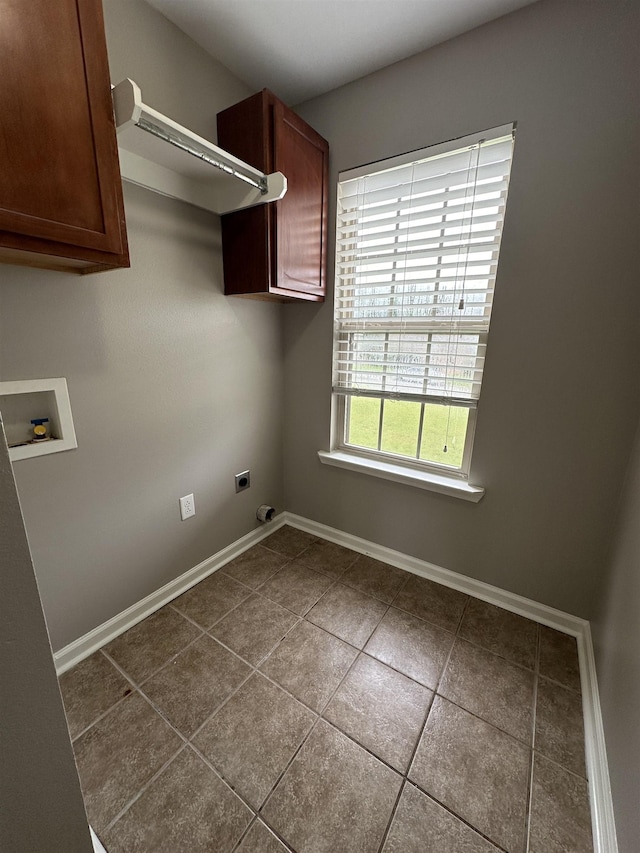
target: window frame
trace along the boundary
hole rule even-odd
[[[402,465],[420,471],[432,471],[440,475],[464,480],[468,478],[477,418],[477,406],[468,406],[468,417],[463,454],[460,468],[439,463],[393,453],[380,449],[372,449],[349,443],[345,440],[346,432],[346,417],[348,408],[353,395],[334,393],[335,420],[332,432],[334,439],[331,445],[333,449],[342,451],[373,460],[379,459],[393,464]],[[384,403],[385,397],[375,396],[371,397]]]
[[[382,469],[403,469],[415,473],[418,485],[429,489],[428,480],[468,483],[477,424],[479,397],[466,403],[448,403],[443,400],[416,399],[422,405],[461,405],[469,411],[460,467],[419,458],[421,437],[419,427],[416,436],[417,457],[410,457],[380,449],[382,430],[382,419],[378,431],[378,449],[368,448],[347,442],[349,426],[347,419],[352,396],[364,396],[379,400],[382,407],[387,399],[403,399],[402,394],[397,397],[373,391],[362,394],[342,392],[334,387],[332,393],[331,416],[331,452],[319,454],[322,462],[346,467],[350,465],[330,461],[331,455],[354,458],[354,468],[358,469],[358,459],[367,461],[367,468],[373,463],[379,462]],[[458,151],[478,143],[487,135],[492,139],[515,135],[516,123],[512,122],[502,126],[486,130],[460,138],[344,171],[339,174],[337,184],[338,200],[341,184],[353,179],[377,174],[412,162]],[[338,338],[354,333],[338,329],[337,316],[337,286],[335,287],[333,308],[334,330],[331,360],[335,363]],[[342,239],[341,224],[337,207],[336,212],[336,281],[338,272],[338,254]],[[496,270],[493,274],[492,298],[496,281],[501,247],[499,243],[496,257],[486,263],[491,266],[495,265]],[[510,159],[500,237],[504,223],[513,155],[513,147]],[[478,346],[487,347],[489,328],[478,333]],[[480,497],[467,497],[471,500],[479,500],[485,490],[478,488]],[[383,473],[387,479],[396,479]],[[448,494],[446,489],[435,488]],[[480,384],[484,375],[483,365]],[[466,331],[462,327],[460,335]]]

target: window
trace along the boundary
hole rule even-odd
[[[340,174],[338,188],[333,386],[334,450],[347,450],[358,455],[461,478],[468,475],[485,356],[513,145],[513,126],[510,125]]]

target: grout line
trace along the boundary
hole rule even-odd
[[[263,815],[263,810],[267,805],[279,784],[296,758],[299,754],[317,727],[322,718],[318,715],[315,720],[309,731],[291,757],[263,801],[258,811],[260,818],[277,834],[277,832]]]
[[[160,768],[138,791],[125,805],[116,815],[101,831],[106,832],[110,830],[120,819],[142,796],[148,789],[185,749],[189,747],[185,741],[180,747]]]
[[[528,751],[532,751],[529,743],[521,738],[502,728],[498,725],[489,721],[475,712],[470,710],[464,706],[442,694],[434,692],[434,700],[436,696],[446,702],[463,711],[470,716],[478,720],[503,734],[523,747]]]
[[[471,596],[467,595],[458,624],[454,633],[455,633],[456,637],[460,637],[460,639],[465,639],[461,637],[460,632],[461,628],[470,605],[471,600]]]
[[[541,672],[538,673],[540,679],[544,681],[548,681],[556,686],[561,688],[568,692],[577,697],[582,701],[582,691],[574,689],[561,682],[546,675]]]
[[[536,674],[535,657],[534,653],[534,663],[532,666],[528,666],[510,658],[505,655],[488,648],[474,641],[457,634],[456,638],[459,642],[467,644],[488,654],[499,659],[504,662],[534,675]]]
[[[257,814],[254,814],[253,817],[246,828],[231,849],[229,853],[235,853],[241,845],[253,827],[254,827],[258,820]]]
[[[581,775],[555,760],[549,757],[538,750],[535,750],[535,757],[540,758],[548,762],[573,777],[578,781],[589,786],[589,781],[586,776]]]
[[[201,750],[194,743],[188,743],[187,746],[223,783],[226,787],[230,789],[233,793],[250,811],[254,817],[257,816],[257,810],[237,789],[221,772]]]
[[[267,676],[255,666],[222,643],[216,638],[212,638],[230,652],[251,668],[251,672],[247,676],[213,711],[194,732],[189,739],[190,743],[210,721],[213,717],[217,715],[250,679],[255,675],[260,675],[280,689],[290,697],[307,709],[318,715],[315,711],[272,679]],[[281,640],[273,647],[272,651],[261,660],[261,663],[281,644],[288,635],[302,620],[300,618],[289,630]]]
[[[257,815],[259,821],[261,821],[283,846],[286,853],[298,853],[294,849],[292,845],[290,845],[280,833],[279,831],[274,828],[260,812]],[[266,800],[263,805],[266,805]]]
[[[256,672],[252,666],[250,671],[247,675],[227,697],[215,707],[215,708],[206,718],[194,731],[191,735],[186,738],[191,745],[193,740],[216,714],[232,699],[253,676]]]
[[[253,663],[246,658],[239,652],[227,644],[212,632],[216,626],[214,626],[205,633],[221,645],[226,649],[231,652],[254,669],[259,671],[259,668],[264,662],[275,650],[298,624],[302,621],[303,617],[298,616],[293,623],[279,639],[275,641],[271,647],[259,659],[257,663]],[[292,612],[287,611],[288,615],[295,616]]]
[[[465,603],[463,612],[456,629],[445,628],[442,625],[424,618],[411,611],[396,604],[395,600],[389,606],[402,612],[441,631],[451,634],[458,639],[475,647],[491,654],[505,661],[530,672],[534,672],[534,667],[528,666],[512,659],[501,653],[488,648],[473,640],[466,638],[459,633],[469,601]],[[537,623],[533,620],[527,619],[538,627],[540,623]],[[470,600],[474,597],[469,595],[466,597]]]
[[[359,657],[360,649],[336,687],[323,706],[320,712],[314,711],[318,716],[310,730],[302,741],[281,773],[260,807],[260,812],[264,809],[282,779],[295,759],[299,754],[321,720],[327,725],[331,725],[322,715],[339,690],[341,686],[355,665]],[[361,744],[356,744],[362,748]]]
[[[261,676],[271,683],[273,685],[277,687],[289,697],[308,711],[312,713],[316,717],[321,717],[318,711],[310,706],[303,700],[291,693],[288,689],[260,670],[256,670],[256,674]]]
[[[134,681],[132,677],[126,674],[118,664],[114,660],[112,662],[125,676],[135,688],[136,691],[146,703],[150,705],[157,714],[180,738],[185,744],[188,743],[188,739],[171,721],[163,710],[159,708],[153,700],[145,693],[140,685]],[[147,678],[144,683],[149,680]]]
[[[455,812],[433,794],[422,789],[418,784],[408,778],[405,783],[412,786],[421,794],[439,806],[456,820],[464,825],[475,834],[490,844],[491,848],[502,853],[513,853],[513,849],[509,850],[485,834],[466,819]]]
[[[392,825],[402,794],[409,779],[408,777],[418,749],[436,696],[436,692],[429,690],[432,694],[425,713],[424,718],[418,730],[418,734],[416,739],[404,772],[402,775],[402,782],[395,802],[391,812],[380,844],[378,850],[382,851]]]
[[[170,666],[177,658],[201,640],[207,632],[201,631],[201,633],[177,652],[171,655],[169,659],[167,660],[149,675],[145,675],[143,679],[139,682],[135,682],[138,689],[142,692],[144,687],[148,682]],[[113,663],[118,663],[107,654]],[[133,682],[133,678],[130,675],[130,677]]]
[[[163,669],[180,654],[200,640],[204,636],[205,632],[202,627],[192,622],[193,626],[198,628],[200,633],[176,651],[171,653],[170,657],[150,673],[143,676],[142,680],[138,682],[138,686],[141,686]],[[115,658],[108,652],[106,653],[115,663]],[[185,620],[190,622],[192,620]],[[120,667],[124,670],[126,668]]]
[[[525,820],[525,851],[529,851],[530,847],[531,825],[531,815],[533,803],[533,780],[535,757],[536,725],[537,725],[537,702],[540,671],[541,635],[540,626],[538,625],[535,660],[534,667],[535,677],[534,684],[532,714],[530,771],[529,774]]]
[[[452,643],[446,660],[442,668],[426,714],[425,719],[420,729],[419,735],[415,743],[413,751],[405,773],[403,775],[403,784],[401,789],[401,793],[408,783],[415,787],[422,793],[436,802],[457,820],[468,826],[472,830],[481,837],[485,839],[498,850],[504,849],[461,816],[448,807],[445,803],[440,802],[432,793],[423,790],[419,785],[409,778],[413,764],[425,731],[428,720],[437,696],[444,699],[438,692],[441,683],[451,658],[455,644],[455,637]],[[380,853],[390,831],[400,799],[399,794],[389,819],[382,843],[379,848]],[[471,714],[479,719],[483,719],[473,714]],[[459,624],[459,626],[462,622],[462,615]],[[487,721],[482,721],[488,724]]]
[[[105,718],[113,709],[121,704],[134,693],[137,687],[131,678],[123,672],[116,666],[117,671],[124,676],[127,682],[131,685],[133,689],[123,696],[118,699],[105,710],[96,717],[76,735],[72,739],[72,743],[74,743],[95,725]],[[106,652],[100,649],[98,653],[103,654],[113,665],[113,662]]]
[[[471,596],[465,593],[466,598],[461,614],[454,632],[457,639],[459,636],[462,640],[460,633],[465,617],[470,606]]]
[[[237,853],[240,847],[252,828],[258,823],[262,823],[268,831],[274,835],[284,848],[285,853],[296,853],[273,828],[267,824],[265,820],[260,816],[256,814],[247,828],[231,850],[230,853]]]
[[[407,784],[407,779],[406,775],[402,777],[400,786],[386,826],[383,832],[381,840],[378,849],[378,853],[381,853],[384,847],[394,820],[400,800]]]

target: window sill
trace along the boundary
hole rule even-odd
[[[318,451],[319,460],[325,464],[375,476],[381,478],[477,503],[484,495],[485,491],[483,487],[470,485],[467,481],[430,472],[420,471],[384,461],[374,460],[344,451]]]

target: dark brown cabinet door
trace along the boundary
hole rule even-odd
[[[218,115],[218,140],[221,147],[265,172],[280,171],[287,177],[288,189],[282,200],[246,210],[222,216],[222,225],[225,293],[281,300],[323,301],[325,292],[328,173],[328,143],[305,122],[266,89]]]
[[[0,0],[0,164],[0,261],[85,272],[129,265],[121,186],[101,2],[97,0]]]

